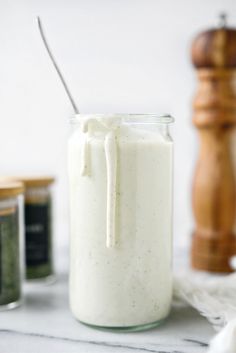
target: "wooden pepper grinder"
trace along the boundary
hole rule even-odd
[[[226,15],[221,15],[219,28],[209,30],[199,34],[193,42],[192,51],[192,61],[197,70],[199,82],[193,105],[193,123],[198,130],[200,141],[200,153],[196,168],[193,186],[193,208],[195,220],[195,228],[192,241],[192,267],[196,269],[218,272],[231,272],[230,260],[236,253],[236,28],[226,28]]]

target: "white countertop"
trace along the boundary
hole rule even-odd
[[[163,325],[150,331],[135,333],[113,333],[96,330],[85,326],[76,321],[71,315],[68,304],[68,277],[63,268],[67,268],[65,257],[62,253],[62,259],[58,276],[56,283],[51,285],[27,284],[25,287],[25,300],[22,306],[15,310],[4,312],[0,312],[0,353],[45,353],[50,352],[70,353],[74,352],[78,353],[95,352],[136,352],[183,353],[187,352],[191,353],[206,352],[207,345],[214,332],[209,323],[196,312],[189,308],[173,308],[171,315]]]

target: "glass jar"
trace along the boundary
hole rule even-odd
[[[18,306],[21,302],[21,296],[23,261],[23,253],[22,249],[23,245],[23,196],[24,188],[22,183],[12,182],[1,182],[0,185],[0,310],[12,309]]]
[[[52,227],[52,192],[51,188],[54,178],[50,177],[20,177],[19,179],[24,183],[25,187],[25,247],[26,269],[26,278],[29,280],[37,280],[50,282],[54,281],[53,250]]]
[[[78,115],[72,119],[72,132],[69,143],[70,224],[71,222],[70,241],[70,305],[75,318],[84,323],[94,327],[124,331],[136,331],[156,326],[166,318],[170,310],[172,295],[172,176],[173,143],[167,126],[174,120],[170,116],[114,114],[116,115]]]

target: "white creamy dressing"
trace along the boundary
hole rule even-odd
[[[120,118],[110,117],[84,120],[73,133],[69,142],[70,213],[71,217],[70,305],[76,318],[83,322],[99,326],[124,327],[148,324],[165,318],[169,312],[172,295],[171,252],[172,235],[172,142],[168,135],[161,134],[154,126],[148,127],[125,125]]]

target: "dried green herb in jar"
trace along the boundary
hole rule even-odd
[[[23,219],[19,219],[22,217],[22,212],[19,212],[20,207],[22,207],[19,197],[23,192],[23,184],[19,183],[12,183],[0,183],[0,309],[9,309],[19,305],[21,298],[21,277],[22,263],[21,259],[22,255],[21,248],[22,226]]]
[[[26,253],[26,275],[27,279],[34,280],[40,279],[51,280],[54,274],[52,243],[52,200],[50,187],[54,180],[53,178],[48,177],[40,178],[21,178],[25,186],[25,243]]]

